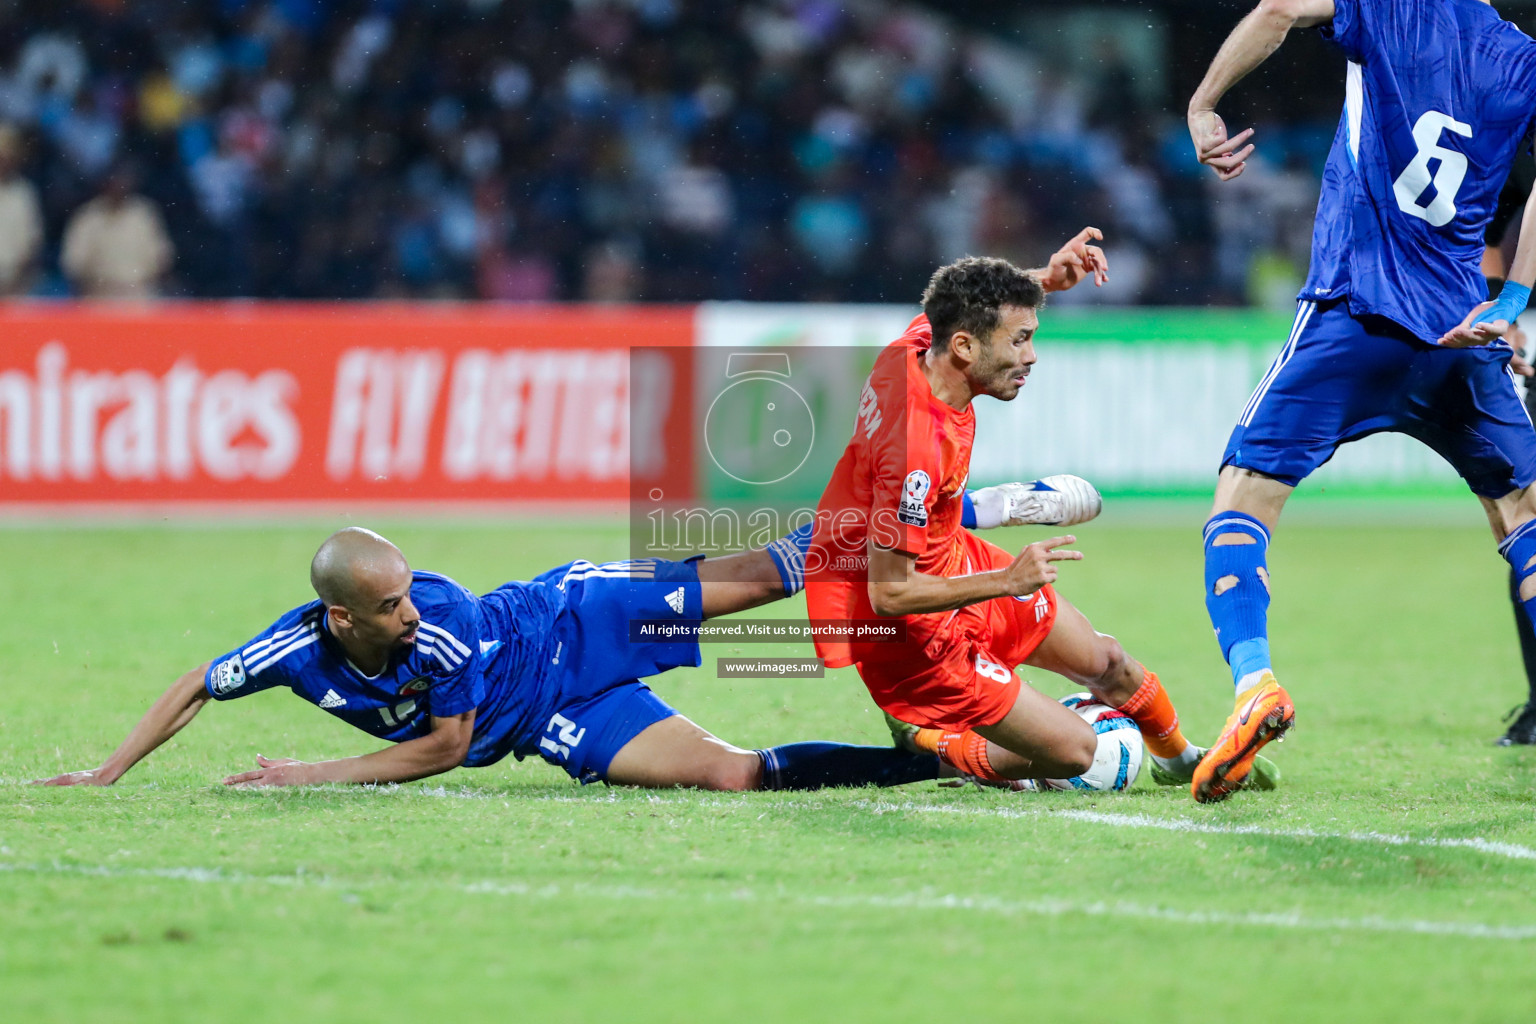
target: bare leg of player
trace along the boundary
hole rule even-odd
[[[1509,492],[1499,499],[1480,498],[1495,538],[1519,579],[1517,597],[1536,623],[1536,554],[1524,549],[1530,547],[1536,548],[1536,544],[1522,543],[1522,535],[1536,531],[1531,525],[1536,519],[1536,485]]]
[[[1498,499],[1479,498],[1497,541],[1502,542],[1511,534],[1536,518],[1536,484],[1526,488],[1512,491]]]
[[[945,757],[964,772],[984,778],[994,775],[1005,779],[1064,778],[1079,775],[1092,764],[1098,741],[1093,729],[1072,711],[1026,684],[1008,715],[1001,722],[971,730],[986,741],[984,749],[967,733],[946,738]],[[1159,749],[1188,748],[1160,685],[1136,660],[1128,656],[1114,638],[1095,631],[1081,612],[1058,594],[1056,619],[1050,633],[1028,659],[1027,664],[1052,671],[1086,687],[1104,702],[1118,708],[1132,701],[1146,687],[1154,688],[1161,700],[1157,710],[1145,699],[1148,711],[1162,710],[1168,721],[1167,740]]]
[[[652,724],[618,751],[610,764],[606,777],[610,784],[653,788],[690,787],[713,790],[753,790],[762,787],[763,763],[757,752],[735,747],[719,739],[680,714]]]
[[[1294,488],[1274,478],[1234,466],[1226,466],[1220,471],[1213,504],[1213,518],[1223,512],[1237,511],[1260,519],[1272,533],[1277,525],[1284,506]]]
[[[805,741],[748,751],[724,742],[678,714],[652,724],[622,747],[611,762],[605,777],[610,784],[655,788],[688,787],[715,790],[812,790],[830,787],[894,786],[935,779],[941,773],[938,758],[886,746],[866,746],[818,741]]]
[[[1158,785],[1189,785],[1204,750],[1191,745],[1181,730],[1176,710],[1157,676],[1127,654],[1113,637],[1095,631],[1083,614],[1058,594],[1056,618],[1050,632],[1025,663],[1051,671],[1089,689],[1100,701],[1123,712],[1138,725],[1153,761],[1153,776]],[[1070,745],[1085,738],[1068,720],[1082,721],[1065,708],[1026,686],[1012,713],[1001,722],[958,735],[937,730],[918,730],[909,741],[919,749],[937,749],[947,762],[963,772],[983,780],[1072,777],[1082,771],[1041,772],[1039,749],[1054,750],[1056,759],[1074,756]],[[1259,759],[1257,783],[1271,789],[1278,774],[1270,763]]]
[[[1078,775],[1092,766],[1097,746],[1097,737],[1092,727],[1069,709],[1027,685],[1022,686],[1014,706],[1000,722],[974,729],[975,733],[987,740],[986,763],[993,773],[1006,779],[1045,778],[1066,778]]]
[[[1056,673],[1089,690],[1096,698],[1113,707],[1118,707],[1130,700],[1145,679],[1145,668],[1126,653],[1114,637],[1097,632],[1078,609],[1058,594],[1056,619],[1052,630],[1026,661],[1028,665]]]
[[[1029,665],[1057,673],[1086,688],[1101,702],[1120,710],[1136,721],[1154,763],[1154,780],[1161,785],[1183,784],[1189,782],[1203,752],[1190,744],[1180,727],[1177,713],[1159,678],[1126,652],[1112,636],[1097,632],[1079,610],[1059,595],[1057,616],[1051,633],[1026,661]]]
[[[1078,775],[1091,764],[1098,741],[1091,727],[1069,709],[1025,685],[1011,713],[999,723],[974,730],[991,743],[987,753],[992,770],[1007,778],[1060,778]],[[1056,622],[1048,635],[1025,663],[1057,673],[1090,690],[1099,699],[1115,708],[1128,702],[1144,682],[1145,670],[1110,636],[1096,632],[1084,615],[1058,594]]]

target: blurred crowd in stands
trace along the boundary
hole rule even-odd
[[[1271,133],[1263,162],[1222,190],[1193,160],[1178,96],[1153,105],[1139,99],[1125,57],[1106,41],[1090,75],[1067,73],[1027,34],[987,34],[901,0],[0,0],[0,294],[348,299],[915,301],[934,265],[966,253],[1000,254],[1033,266],[1084,223],[1107,232],[1112,285],[1074,298],[1115,303],[1289,305],[1304,268],[1319,169],[1335,127],[1331,117]]]

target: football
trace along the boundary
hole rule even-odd
[[[1061,703],[1074,711],[1094,728],[1098,741],[1094,763],[1088,771],[1079,776],[1067,779],[1033,779],[1038,790],[1126,790],[1134,783],[1140,772],[1144,758],[1144,743],[1142,735],[1132,719],[1123,713],[1100,702],[1089,693],[1083,692],[1061,698]]]

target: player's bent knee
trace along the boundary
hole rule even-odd
[[[1131,698],[1142,684],[1145,671],[1142,665],[1131,657],[1113,637],[1103,636],[1103,669],[1097,677],[1088,681],[1087,686],[1094,696],[1112,706],[1118,706]]]
[[[1097,752],[1098,736],[1086,722],[1078,719],[1069,727],[1052,736],[1049,742],[1034,751],[1031,759],[1032,763],[1026,775],[1033,777],[1065,778],[1079,775],[1091,768]]]
[[[720,791],[734,792],[755,790],[761,787],[762,777],[762,762],[755,752],[734,752],[716,757],[706,766],[698,784],[699,788]]]
[[[1108,676],[1116,674],[1126,666],[1128,657],[1124,649],[1115,637],[1105,634],[1099,634],[1101,655],[1105,662],[1104,675]]]
[[[1056,756],[1063,777],[1074,777],[1088,771],[1093,766],[1097,750],[1098,736],[1090,729],[1086,729],[1083,735],[1076,735],[1076,730],[1070,742],[1062,744]]]
[[[1107,683],[1116,676],[1126,661],[1126,653],[1115,638],[1106,634],[1094,633],[1094,642],[1089,650],[1085,652],[1083,661],[1080,667],[1082,674],[1090,685]]]

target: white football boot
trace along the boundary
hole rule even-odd
[[[1059,474],[1024,483],[1008,483],[972,492],[971,498],[976,510],[978,527],[1032,525],[1069,526],[1093,520],[1102,511],[1102,497],[1096,488],[1083,478],[1068,474]]]

